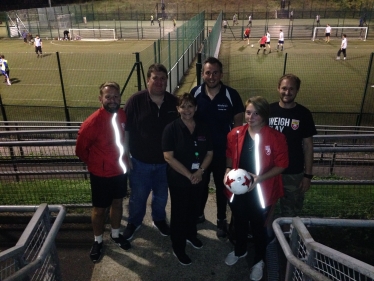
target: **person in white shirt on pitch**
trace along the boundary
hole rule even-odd
[[[283,29],[280,29],[279,38],[277,47],[277,51],[279,50],[279,46],[281,46],[281,51],[283,51],[284,38],[284,34],[282,30]]]
[[[337,57],[337,58],[335,59],[340,60],[340,56],[342,52],[343,53],[344,59],[345,61],[346,59],[346,55],[347,41],[346,34],[343,34],[342,36],[342,40],[340,49],[338,50]]]
[[[325,29],[325,34],[326,38],[325,40],[328,44],[330,40],[331,27],[328,23]]]
[[[248,20],[248,25],[246,26],[252,27],[252,15],[249,15]]]
[[[270,31],[267,31],[266,36],[267,40],[266,38],[266,46],[269,47],[269,55],[271,52],[271,47],[270,42],[271,36],[269,32]]]

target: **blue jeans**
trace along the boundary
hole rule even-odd
[[[152,217],[153,221],[161,221],[166,219],[166,213],[165,209],[168,197],[168,188],[166,170],[167,164],[150,164],[144,163],[132,157],[132,162],[133,168],[129,174],[129,181],[131,192],[129,202],[129,217],[128,222],[137,226],[141,225],[146,212],[147,200],[151,191],[152,191],[152,201],[151,205],[152,209]]]

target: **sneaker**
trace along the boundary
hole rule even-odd
[[[340,60],[340,57],[337,57],[336,60]]]
[[[227,237],[228,229],[227,224],[227,220],[225,219],[223,220],[217,220],[217,230],[216,234],[218,238],[225,238]]]
[[[161,220],[163,221],[153,221],[153,225],[159,230],[161,235],[164,236],[169,236],[170,234],[170,228],[168,224],[167,224],[165,220]]]
[[[121,248],[125,250],[127,250],[131,248],[131,245],[129,241],[125,239],[123,235],[119,234],[119,237],[115,238],[111,236],[113,235],[111,233],[110,236],[111,240]]]
[[[260,281],[262,279],[263,275],[264,262],[262,260],[256,264],[251,268],[250,279],[252,281]]]
[[[173,255],[177,258],[181,265],[185,265],[183,266],[189,265],[193,262],[191,260],[185,253],[181,253],[177,254],[173,251]]]
[[[346,60],[346,57],[344,57],[344,60]]]
[[[185,241],[196,249],[201,249],[203,246],[203,244],[198,238],[194,237],[195,238],[188,239]]]
[[[230,266],[234,265],[239,259],[247,256],[247,252],[246,252],[242,255],[241,256],[237,256],[235,255],[235,251],[231,251],[233,252],[230,252],[227,256],[225,260],[225,263]]]
[[[199,216],[196,221],[197,225],[198,224],[205,222],[205,215],[203,214],[204,215]]]
[[[99,243],[96,241],[95,241],[92,246],[90,253],[90,258],[93,263],[95,263],[99,261],[101,257],[102,253],[102,249],[103,243]]]
[[[128,224],[124,231],[123,235],[124,239],[129,240],[131,240],[132,239],[134,234],[141,226],[142,225],[137,226],[133,225],[135,224],[129,223]]]

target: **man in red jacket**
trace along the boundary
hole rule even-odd
[[[99,100],[102,104],[101,108],[88,117],[83,123],[79,131],[76,146],[76,154],[87,166],[90,176],[93,209],[91,217],[95,241],[91,249],[90,256],[91,260],[95,263],[100,259],[102,252],[104,227],[106,208],[110,208],[111,240],[124,250],[128,250],[131,246],[129,242],[119,233],[122,214],[122,201],[127,192],[127,169],[125,163],[128,159],[128,152],[124,151],[124,139],[126,116],[124,110],[119,110],[121,101],[120,88],[118,84],[114,82],[106,82],[100,86],[100,91]]]

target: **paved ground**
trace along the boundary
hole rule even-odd
[[[233,249],[232,244],[228,241],[221,241],[216,236],[216,211],[214,195],[210,194],[205,214],[207,221],[199,226],[198,234],[204,245],[203,249],[197,250],[191,247],[187,247],[186,252],[194,262],[189,266],[181,266],[172,253],[170,237],[164,237],[159,234],[158,230],[153,227],[150,212],[150,204],[148,204],[147,213],[142,226],[136,233],[132,241],[132,249],[125,251],[119,248],[108,240],[109,228],[106,233],[104,241],[105,243],[105,254],[101,261],[94,266],[90,280],[184,280],[249,280],[249,269],[252,263],[252,255],[248,255],[245,259],[240,260],[237,264],[231,267],[227,266],[224,262],[226,255]],[[126,200],[124,213],[127,214],[128,200]],[[167,207],[168,218],[170,215],[170,201]],[[86,257],[88,258],[89,247],[87,247]],[[127,218],[125,218],[123,224],[124,226]],[[73,280],[69,278],[63,280]]]
[[[219,240],[216,236],[216,212],[215,195],[210,193],[205,213],[207,221],[198,225],[198,236],[204,244],[204,248],[197,250],[188,245],[186,251],[193,263],[189,266],[182,266],[173,255],[170,238],[161,236],[156,228],[152,227],[152,222],[150,212],[150,202],[148,202],[147,211],[142,227],[136,233],[131,243],[132,247],[128,252],[121,249],[109,240],[110,228],[107,224],[104,239],[104,255],[100,263],[94,264],[89,260],[89,253],[93,239],[92,231],[88,215],[85,219],[86,223],[63,224],[56,239],[56,243],[62,275],[62,281],[103,281],[108,280],[112,281],[119,280],[134,281],[141,280],[152,281],[175,280],[210,280],[214,281],[227,280],[249,280],[249,269],[252,264],[253,255],[252,244],[248,244],[249,256],[238,261],[236,265],[229,267],[224,262],[226,255],[233,250],[232,244],[228,241]],[[7,225],[9,226],[0,225],[0,251],[14,246],[26,225]],[[124,202],[124,215],[122,226],[127,225],[128,203],[128,197]],[[170,219],[170,201],[167,206],[167,215]]]

